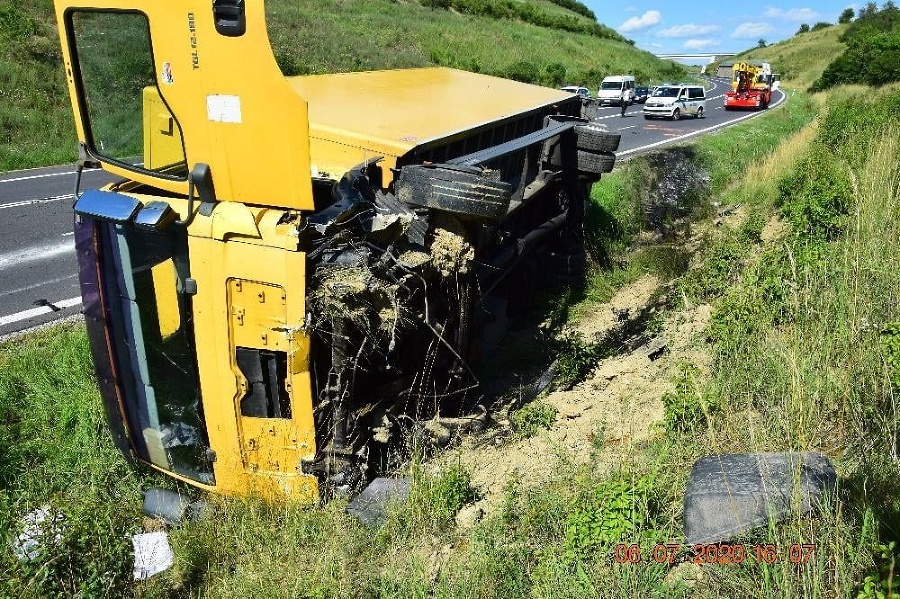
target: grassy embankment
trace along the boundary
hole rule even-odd
[[[762,48],[753,48],[728,59],[729,62],[737,62],[741,60],[755,60],[769,62],[774,70],[782,74],[782,85],[793,88],[806,90],[819,78],[828,64],[842,53],[847,46],[837,38],[847,29],[847,25],[833,25],[829,27],[801,34]],[[708,72],[714,72],[718,66],[718,62],[709,67]]]
[[[417,483],[413,501],[374,536],[343,515],[337,502],[319,510],[227,502],[219,505],[216,519],[175,530],[176,570],[137,590],[150,594],[191,591],[214,595],[267,594],[322,596],[524,596],[679,595],[679,583],[664,583],[669,565],[611,565],[608,551],[615,540],[639,541],[643,546],[680,539],[680,500],[690,462],[709,451],[823,450],[835,460],[842,480],[837,503],[815,518],[795,516],[761,535],[783,548],[794,542],[817,543],[815,559],[801,568],[787,563],[706,566],[692,593],[717,597],[755,587],[761,596],[849,596],[877,586],[887,589],[898,526],[895,401],[900,357],[897,300],[898,171],[895,90],[864,104],[845,90],[832,96],[820,125],[805,126],[813,107],[802,99],[730,132],[760,143],[735,146],[723,134],[698,142],[696,151],[711,173],[710,196],[748,208],[742,224],[711,236],[697,264],[676,282],[685,302],[710,302],[714,307],[712,324],[699,343],[714,355],[709,372],[685,364],[665,400],[665,423],[649,443],[633,448],[620,470],[604,477],[579,469],[524,493],[511,484],[503,510],[464,534],[453,528],[452,513],[473,496],[465,473],[453,469],[428,476],[413,468]],[[5,347],[0,378],[3,403],[4,466],[3,525],[33,506],[49,503],[66,512],[67,531],[60,546],[48,549],[50,559],[31,567],[6,558],[8,593],[42,595],[56,585],[128,588],[126,548],[121,535],[138,525],[137,488],[160,483],[156,477],[133,474],[116,459],[102,431],[81,330],[77,327],[29,339],[25,349]],[[639,197],[638,161],[600,184],[596,198],[621,231],[621,252],[628,232],[636,230],[635,206],[610,203],[614,197]],[[776,241],[762,242],[763,226],[776,213],[787,229]],[[658,268],[630,251],[618,271]],[[448,547],[442,570],[428,566],[432,549]]]
[[[327,2],[268,0],[267,7],[270,35],[275,54],[285,74],[338,72],[436,65],[449,66],[549,85],[583,83],[594,87],[609,72],[633,72],[648,80],[678,77],[681,69],[637,49],[625,42],[528,24],[521,21],[475,16],[427,8],[413,2],[355,0]],[[74,161],[77,147],[51,0],[38,0],[26,3],[0,5],[0,171]],[[545,0],[528,0],[537,10],[590,24],[588,19]]]

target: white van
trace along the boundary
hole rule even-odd
[[[624,90],[633,90],[635,86],[635,78],[631,75],[618,75],[605,77],[601,82],[596,99],[600,106],[617,105],[621,105],[621,97]]]
[[[670,118],[677,121],[684,116],[689,115],[699,119],[703,117],[706,105],[705,89],[702,85],[688,84],[673,84],[659,86],[648,98],[643,107],[643,114],[645,119],[656,117]]]

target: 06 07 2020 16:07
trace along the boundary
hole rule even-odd
[[[780,549],[775,543],[735,544],[722,543],[716,544],[680,544],[676,543],[654,544],[648,556],[638,543],[621,543],[615,545],[612,557],[614,562],[620,564],[634,564],[652,561],[658,563],[674,563],[684,561],[700,564],[738,565],[745,562],[773,564],[779,561],[788,561],[793,564],[805,564],[809,562],[817,548],[817,544],[795,543]]]

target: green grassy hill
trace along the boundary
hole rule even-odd
[[[278,61],[286,75],[443,65],[546,85],[583,84],[594,88],[607,73],[631,72],[643,80],[677,78],[683,74],[681,68],[636,48],[612,30],[566,7],[575,4],[567,1],[535,0],[489,3],[472,0],[457,0],[447,4],[452,10],[422,6],[440,3],[392,0],[268,0],[270,38]],[[0,171],[75,160],[75,135],[64,77],[51,0],[36,0],[26,3],[0,5]],[[588,31],[584,33],[526,23],[522,18]],[[508,10],[494,16],[478,16],[498,5]]]
[[[781,73],[783,84],[793,88],[806,89],[821,75],[827,65],[841,54],[847,46],[837,39],[846,29],[847,25],[833,25],[833,26],[797,35],[764,48],[754,48],[741,53],[728,60],[734,62],[741,60],[757,60],[771,63],[775,71]]]

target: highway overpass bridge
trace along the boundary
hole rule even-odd
[[[718,52],[714,53],[661,53],[655,54],[658,58],[666,60],[672,60],[689,64],[699,64],[706,65],[711,64],[723,58],[733,57],[737,54],[733,52]]]

